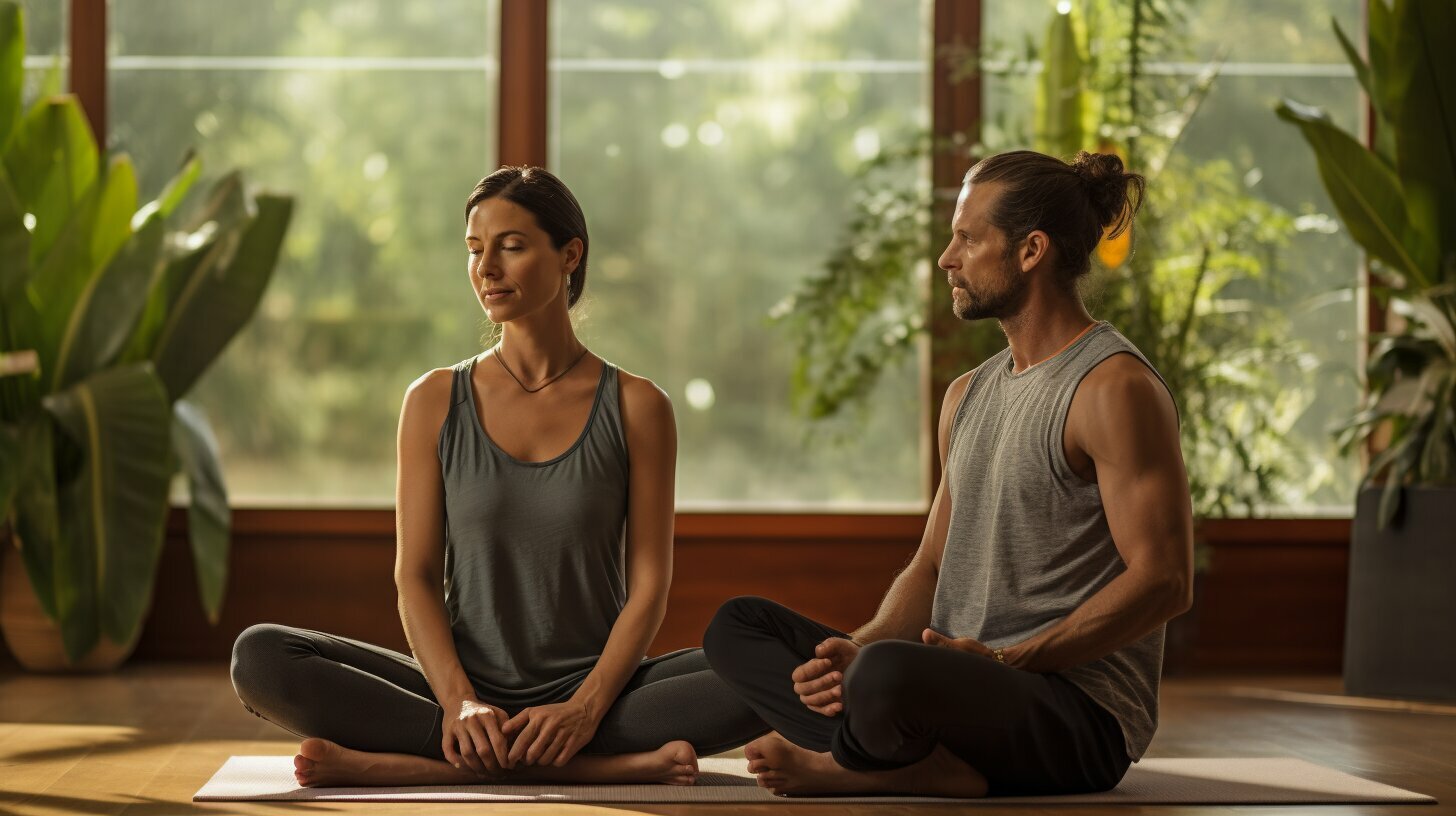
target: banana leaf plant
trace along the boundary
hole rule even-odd
[[[1405,485],[1456,486],[1456,52],[1449,40],[1456,27],[1456,4],[1415,0],[1370,0],[1366,54],[1362,56],[1336,22],[1333,29],[1372,105],[1375,135],[1373,147],[1337,128],[1323,110],[1284,99],[1276,114],[1297,126],[1314,152],[1322,180],[1349,234],[1365,250],[1372,269],[1372,290],[1390,305],[1394,330],[1375,334],[1367,368],[1368,400],[1339,433],[1346,450],[1382,439],[1384,449],[1370,460],[1361,487],[1384,478],[1378,521],[1382,529],[1397,515]]]
[[[23,16],[16,2],[0,0],[0,356],[11,376],[0,376],[0,527],[10,527],[39,604],[58,624],[68,659],[79,660],[103,637],[122,645],[133,639],[149,604],[163,539],[171,482],[180,470],[189,482],[189,536],[202,605],[215,624],[223,601],[231,519],[216,443],[204,414],[183,397],[249,319],[272,275],[292,212],[291,197],[247,194],[237,172],[224,176],[182,225],[168,224],[202,171],[199,160],[189,155],[157,198],[139,207],[136,174],[128,157],[101,152],[76,98],[47,94],[28,107],[22,105]]]

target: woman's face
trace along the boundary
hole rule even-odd
[[[505,199],[492,197],[477,204],[468,214],[466,236],[469,279],[479,301],[491,322],[503,323],[560,303],[559,309],[565,310],[568,297],[568,275],[577,268],[583,243],[574,238],[559,250],[554,248],[550,237],[540,226],[531,212]]]

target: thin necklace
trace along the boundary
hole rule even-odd
[[[584,347],[582,353],[560,373],[550,378],[543,384],[533,389],[525,386],[504,361],[500,348],[497,346],[496,353],[492,355],[517,384],[527,393],[535,393],[545,388],[571,371],[580,360],[584,358],[588,350]]]

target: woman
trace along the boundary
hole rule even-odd
[[[401,620],[415,659],[384,648],[308,630],[265,624],[248,628],[235,643],[231,677],[247,710],[305,737],[295,758],[295,777],[304,786],[467,784],[489,781],[655,782],[693,784],[699,755],[741,745],[768,729],[710,669],[699,648],[642,659],[663,618],[671,576],[676,436],[671,403],[652,382],[619,370],[584,348],[567,313],[582,295],[589,247],[584,215],[566,185],[544,169],[506,167],[481,180],[465,204],[469,282],[488,319],[503,326],[501,341],[482,355],[420,377],[405,394],[398,435],[396,580]]]

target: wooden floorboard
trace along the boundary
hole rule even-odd
[[[0,665],[0,814],[122,814],[132,816],[186,813],[290,814],[328,812],[480,814],[479,804],[191,803],[190,797],[232,755],[294,753],[295,738],[246,712],[235,699],[223,664],[138,663],[110,675],[68,678],[27,675]],[[1343,700],[1335,677],[1243,677],[1175,678],[1164,681],[1160,729],[1148,756],[1294,756],[1374,780],[1432,795],[1443,801],[1437,805],[1226,807],[1017,807],[1016,814],[1048,813],[1066,816],[1103,813],[1220,814],[1286,813],[1456,815],[1456,707]],[[699,813],[828,814],[990,813],[982,806],[846,806],[787,803],[768,805],[635,805],[631,806],[491,805],[491,814],[693,814]]]

